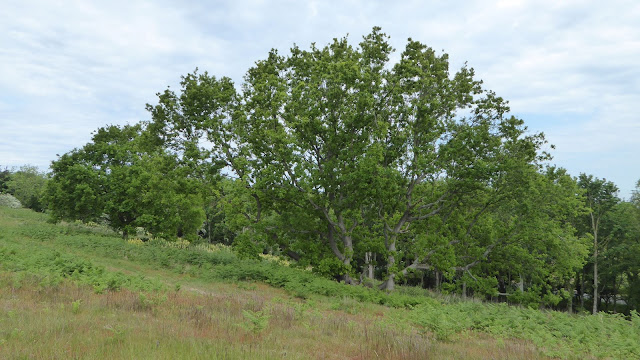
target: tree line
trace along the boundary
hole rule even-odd
[[[615,183],[582,174],[573,178],[566,170],[549,165],[550,155],[542,149],[546,143],[543,133],[530,133],[522,120],[509,115],[508,103],[477,80],[472,68],[465,66],[451,73],[447,54],[440,53],[410,38],[396,63],[389,61],[395,50],[378,27],[354,46],[344,37],[323,47],[293,48],[284,56],[274,50],[248,70],[239,87],[228,77],[217,78],[197,70],[183,77],[178,92],[168,89],[158,94],[158,104],[146,105],[151,119],[134,125],[100,127],[87,145],[64,154],[52,163],[43,197],[52,220],[103,221],[126,237],[142,228],[153,236],[232,244],[240,256],[255,257],[264,251],[290,257],[297,265],[349,284],[363,284],[391,291],[399,283],[521,304],[577,310],[629,311],[640,306],[640,181],[631,201],[620,201]]]

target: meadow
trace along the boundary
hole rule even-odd
[[[279,259],[267,257],[260,260],[241,260],[230,248],[207,244],[191,244],[184,242],[125,240],[103,227],[72,223],[49,224],[45,215],[24,209],[0,208],[0,359],[391,359],[502,359],[587,358],[620,359],[640,358],[640,316],[635,312],[628,318],[614,314],[578,315],[462,299],[415,288],[401,287],[396,292],[388,293],[361,286],[347,286],[294,267]]]

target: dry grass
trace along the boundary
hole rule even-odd
[[[108,258],[57,243],[48,234],[45,240],[21,235],[24,229],[40,226],[47,230],[42,215],[24,211],[5,212],[0,215],[0,244],[10,244],[11,248],[56,251],[86,259],[111,271],[117,271],[132,275],[142,274],[167,285],[167,289],[181,289],[177,291],[141,293],[125,290],[96,294],[91,287],[78,284],[66,279],[59,283],[42,282],[36,275],[0,271],[0,359],[364,359],[542,359],[531,343],[517,340],[502,340],[474,332],[463,334],[451,342],[437,341],[434,335],[412,324],[410,311],[363,303],[347,298],[330,298],[313,295],[307,301],[294,298],[283,290],[255,283],[214,282],[123,258],[119,259]],[[264,329],[246,315],[251,314],[264,321]]]
[[[65,281],[54,287],[44,287],[26,278],[17,287],[10,273],[0,274],[0,358],[5,359],[536,359],[540,357],[528,343],[509,341],[500,341],[473,333],[454,343],[437,342],[428,334],[421,334],[416,329],[393,322],[395,310],[371,305],[352,311],[334,310],[342,303],[319,299],[305,302],[292,298],[281,291],[259,284],[237,285],[227,284],[201,288],[186,287],[177,292],[141,294],[126,290],[96,294],[89,288]],[[268,318],[268,324],[264,330],[252,331],[250,322],[242,311],[261,312]]]

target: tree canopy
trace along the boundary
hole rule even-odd
[[[156,150],[146,142],[141,125],[119,127],[110,125],[95,132],[91,143],[64,155],[52,164],[53,176],[48,191],[51,212],[51,216],[55,219],[94,221],[106,220],[112,228],[122,231],[125,238],[140,226],[158,236],[177,236],[179,233],[194,237],[204,218],[198,183],[189,177],[188,169],[180,164],[174,155],[168,153],[161,148]]]
[[[377,282],[381,289],[393,290],[397,282],[426,285],[435,278],[435,287],[492,297],[502,296],[531,304],[557,305],[565,301],[571,309],[574,289],[586,279],[580,273],[588,259],[591,241],[598,247],[598,230],[587,235],[584,215],[599,219],[619,201],[616,197],[601,197],[598,183],[613,191],[610,185],[584,175],[575,180],[563,170],[548,165],[551,156],[542,150],[546,142],[543,134],[529,131],[522,120],[511,115],[507,101],[483,86],[471,67],[450,70],[449,56],[410,38],[394,63],[389,37],[376,27],[356,45],[344,37],[322,47],[312,44],[307,50],[294,45],[286,55],[274,50],[248,70],[241,84],[197,70],[183,77],[178,91],[168,89],[158,94],[158,104],[147,104],[151,119],[135,125],[105,127],[98,130],[88,144],[55,160],[47,194],[54,219],[104,220],[125,236],[140,227],[157,237],[196,236],[197,231],[209,241],[232,243],[249,257],[267,251],[284,254],[322,274],[351,283]]]

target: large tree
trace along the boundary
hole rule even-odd
[[[312,234],[307,241],[322,241],[341,265],[343,279],[350,283],[357,269],[355,258],[369,264],[376,251],[386,265],[385,288],[392,289],[400,268],[399,238],[407,235],[419,238],[428,219],[482,192],[509,192],[497,186],[507,174],[540,159],[539,149],[544,140],[541,134],[527,134],[522,121],[509,115],[507,103],[491,91],[483,89],[473,70],[465,66],[453,74],[449,72],[449,58],[410,38],[396,65],[389,63],[393,48],[379,28],[375,28],[355,48],[345,37],[322,47],[312,46],[307,51],[295,45],[286,57],[274,50],[249,70],[239,92],[229,79],[194,73],[183,77],[181,94],[168,90],[159,95],[159,104],[149,107],[153,118],[149,127],[159,143],[168,144],[176,153],[205,164],[216,164],[248,190],[255,214],[242,230],[261,229],[276,234],[283,245],[290,246],[296,230]],[[259,226],[266,210],[281,214],[303,214],[314,225],[309,229],[296,229],[285,234],[268,226]]]
[[[294,47],[289,57],[282,57],[275,52],[248,71],[244,88],[243,137],[260,172],[273,180],[268,190],[277,189],[278,194],[297,192],[295,205],[317,215],[326,225],[326,239],[334,254],[349,269],[354,255],[356,234],[370,230],[367,237],[375,237],[384,242],[387,269],[386,282],[381,287],[392,290],[398,269],[398,237],[410,231],[412,224],[429,218],[456,204],[469,193],[495,181],[517,163],[529,163],[537,160],[539,146],[545,141],[540,134],[526,135],[522,121],[507,115],[509,108],[501,98],[482,88],[472,69],[465,66],[453,75],[449,73],[448,56],[410,39],[396,66],[390,66],[389,59],[393,50],[381,30],[376,28],[354,49],[346,39],[338,39],[323,48],[312,46],[309,51]],[[369,225],[372,221],[382,225],[374,229]]]

